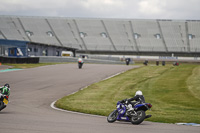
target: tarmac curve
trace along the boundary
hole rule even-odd
[[[125,71],[133,68],[137,66],[94,64],[84,64],[83,69],[78,69],[77,64],[59,64],[61,65],[42,66],[42,67],[26,69],[18,71],[13,71],[0,73],[0,86],[8,82],[11,86],[11,90],[10,101],[7,108],[6,108],[0,112],[0,133],[70,133],[131,133],[135,132],[140,133],[189,133],[200,133],[200,127],[185,126],[181,126],[173,124],[154,123],[145,121],[139,125],[133,125],[129,123],[123,122],[108,123],[105,117],[99,117],[91,115],[86,115],[56,110],[51,108],[50,104],[57,99],[70,94],[77,91],[86,86],[104,79],[113,75],[117,73]]]

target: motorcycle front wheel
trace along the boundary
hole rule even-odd
[[[112,123],[116,121],[117,120],[118,112],[117,110],[113,110],[115,111],[111,112],[107,118],[107,121],[110,123]]]
[[[136,112],[138,114],[131,117],[131,123],[134,124],[139,124],[143,122],[145,118],[145,116],[146,116],[144,111],[142,110],[140,110]]]
[[[79,70],[80,69],[82,68],[82,64],[80,63],[78,63]]]
[[[0,101],[0,112],[4,107],[5,109],[3,101]]]

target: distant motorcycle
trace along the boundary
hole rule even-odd
[[[138,104],[133,107],[132,106],[131,104],[127,105],[125,101],[125,103],[121,103],[120,100],[117,104],[117,109],[110,113],[108,117],[107,116],[107,121],[110,123],[117,121],[115,120],[120,121],[124,121],[131,122],[133,124],[139,124],[143,122],[144,120],[145,119],[151,117],[151,115],[146,115],[145,112],[146,111],[152,107],[153,106],[149,103],[146,103]],[[128,109],[132,108],[131,110]]]
[[[81,69],[83,65],[84,62],[82,58],[79,57],[78,60],[78,68]]]
[[[8,103],[8,100],[9,96],[0,94],[0,111],[6,107]]]
[[[78,61],[78,68],[81,69],[83,65],[83,62],[82,61]]]
[[[127,58],[125,59],[126,65],[130,65],[129,64],[131,60],[130,58]]]

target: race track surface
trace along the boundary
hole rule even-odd
[[[45,66],[42,67],[27,69],[17,71],[5,72],[0,73],[0,86],[8,82],[11,86],[11,91],[10,102],[6,108],[0,112],[0,133],[200,133],[200,127],[184,126],[180,126],[173,124],[166,124],[149,122],[145,121],[140,125],[133,125],[129,123],[123,122],[108,123],[105,117],[91,116],[66,112],[59,111],[51,108],[50,105],[52,102],[62,97],[72,93],[86,86],[99,81],[117,73],[133,68],[135,66],[115,65],[85,64],[84,63],[83,69],[78,69],[76,64],[63,64],[59,65]]]

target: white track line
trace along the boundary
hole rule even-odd
[[[70,113],[77,114],[81,115],[90,116],[96,117],[105,118],[105,116],[95,115],[83,113],[71,111],[66,110],[58,108],[54,106],[56,101],[58,100],[54,101],[55,102],[51,103],[50,107],[51,105],[51,109],[52,108],[59,111]]]
[[[55,104],[57,100],[53,102],[52,102],[50,106],[52,108],[59,111],[70,113],[83,115],[90,116],[98,117],[105,118],[105,116],[95,115],[83,113],[71,111],[66,110],[55,107]],[[102,80],[103,81],[118,75],[125,72],[125,71],[118,73],[111,76]],[[79,91],[79,90],[77,91],[72,93],[68,95],[68,96],[73,94]],[[84,86],[81,90],[84,90],[82,89],[89,87],[87,86],[85,88]]]

